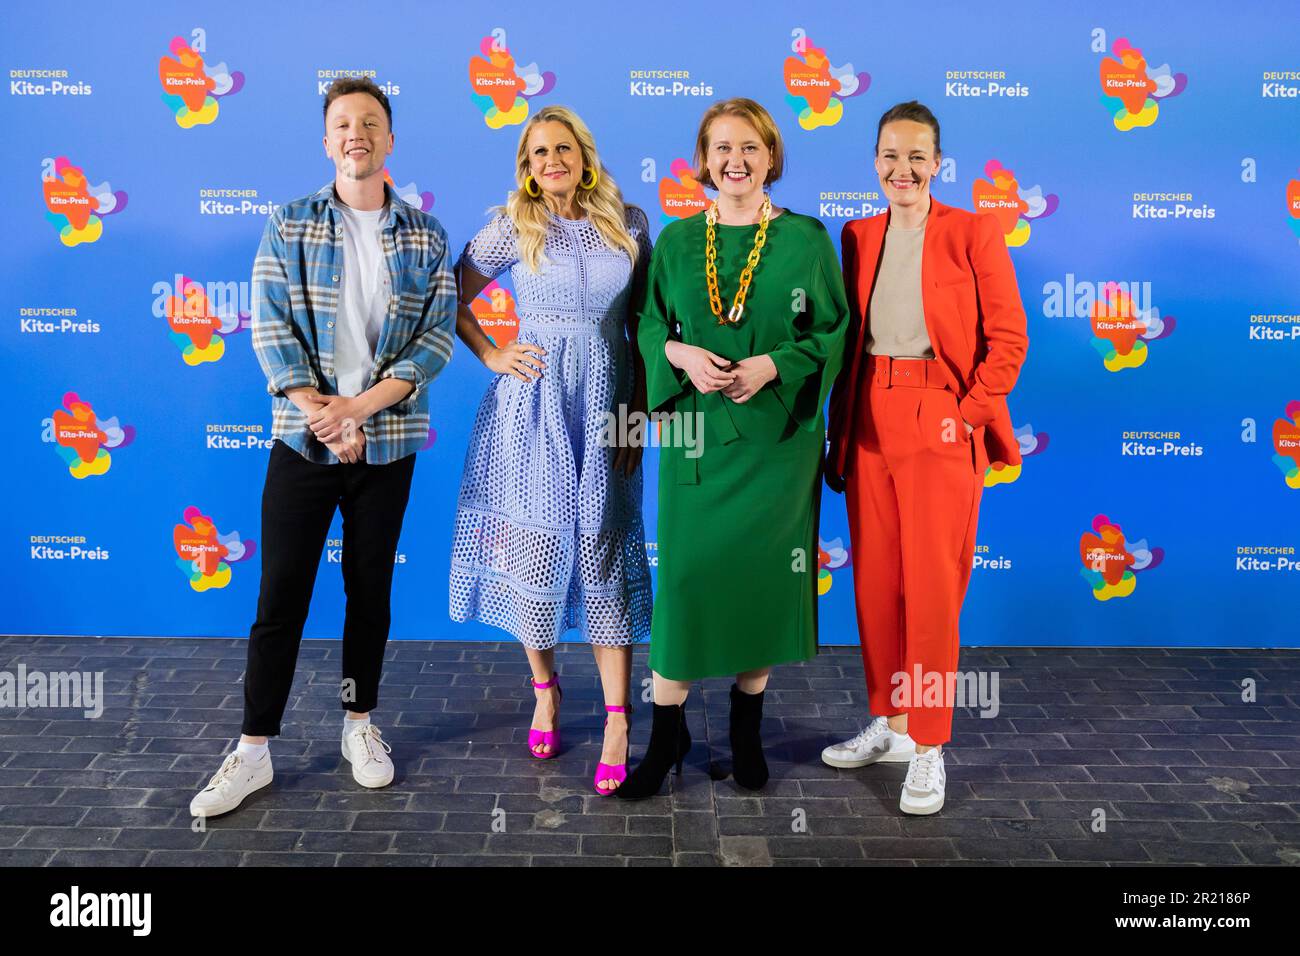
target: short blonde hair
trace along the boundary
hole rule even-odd
[[[764,107],[752,99],[741,97],[736,97],[713,104],[702,117],[698,131],[694,156],[695,170],[693,175],[696,181],[709,188],[717,189],[709,175],[706,162],[709,145],[709,131],[713,122],[721,116],[732,116],[745,120],[758,132],[761,140],[771,153],[772,165],[764,184],[769,186],[780,179],[784,166],[784,151],[782,138],[776,123]]]

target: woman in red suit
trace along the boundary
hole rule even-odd
[[[1026,317],[1002,232],[995,218],[949,207],[932,198],[929,186],[941,163],[939,124],[930,110],[914,100],[891,108],[880,119],[874,164],[890,209],[876,216],[847,222],[842,233],[843,272],[852,312],[843,368],[832,394],[826,481],[834,491],[847,491],[857,613],[870,706],[875,718],[857,737],[825,748],[822,760],[835,767],[858,767],[881,761],[910,763],[899,808],[911,814],[935,813],[943,806],[945,782],[942,746],[950,738],[961,606],[970,576],[983,475],[990,461],[1017,464],[1020,458],[1006,402],[1027,353]]]

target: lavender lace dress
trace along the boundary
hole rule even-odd
[[[518,341],[538,344],[546,351],[541,378],[528,383],[506,374],[496,376],[481,401],[468,446],[458,504],[451,561],[449,612],[454,621],[475,620],[507,630],[529,648],[548,649],[568,630],[576,627],[590,644],[624,645],[649,635],[652,598],[641,511],[642,469],[628,477],[612,468],[616,449],[599,443],[607,413],[631,402],[634,370],[625,324],[637,289],[642,288],[651,253],[646,215],[629,207],[626,224],[640,249],[635,271],[624,251],[611,249],[587,220],[570,221],[552,214],[538,274],[520,261],[512,221],[500,214],[485,225],[463,251],[462,263],[491,279],[510,269],[519,317]]]

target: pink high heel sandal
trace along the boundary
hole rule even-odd
[[[625,755],[625,761],[617,765],[610,765],[599,761],[593,783],[595,791],[602,796],[609,796],[619,788],[615,787],[601,788],[599,784],[605,781],[614,781],[621,785],[627,778],[627,759]],[[606,712],[624,713],[629,716],[629,732],[630,730],[630,715],[633,709],[629,706],[605,705]],[[629,733],[629,750],[630,748],[630,731]],[[608,722],[608,716],[605,721],[606,726]]]
[[[549,731],[543,731],[530,728],[528,741],[529,753],[534,757],[540,759],[549,759],[558,755],[560,741],[558,723],[558,717],[556,729]],[[554,686],[559,692],[561,702],[563,693],[558,680],[558,673],[553,671],[551,679],[544,683],[538,683],[530,676],[530,682],[534,689],[546,690]],[[540,745],[547,745],[551,747],[550,752],[539,752],[534,748]]]

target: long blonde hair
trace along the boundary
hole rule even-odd
[[[535,125],[547,121],[560,121],[571,131],[580,148],[584,171],[595,170],[599,177],[594,189],[578,188],[575,201],[586,213],[591,223],[610,247],[625,251],[635,264],[638,251],[637,243],[628,232],[625,219],[626,210],[621,193],[612,177],[601,165],[590,130],[574,111],[562,106],[552,105],[544,108],[528,120],[520,134],[517,152],[516,177],[517,189],[510,194],[505,206],[497,209],[509,216],[515,228],[521,261],[534,273],[539,271],[550,218],[544,196],[530,196],[524,186],[529,173],[528,138]]]

